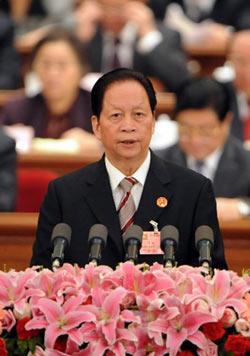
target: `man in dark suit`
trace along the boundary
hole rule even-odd
[[[220,219],[229,220],[237,219],[250,216],[250,152],[243,148],[241,141],[229,135],[231,121],[230,104],[230,93],[227,87],[209,78],[199,78],[187,83],[178,94],[175,111],[175,116],[179,129],[179,138],[178,143],[164,150],[156,152],[163,159],[200,172],[212,180],[217,203],[218,214]]]
[[[250,2],[246,0],[171,0],[167,1],[163,0],[154,0],[149,3],[158,17],[163,15],[164,23],[171,28],[177,30],[181,35],[183,43],[188,48],[194,46],[204,50],[224,51],[227,47],[229,41],[233,31],[237,31],[250,28]],[[164,6],[167,11],[162,10]]]
[[[172,3],[180,5],[186,15],[192,20],[196,22],[200,22],[206,20],[210,20],[216,23],[224,25],[233,27],[236,31],[244,29],[250,28],[250,4],[248,0],[217,0],[213,1],[205,0],[207,1],[171,0],[149,0],[149,5],[155,13],[156,17],[163,20],[167,6]]]
[[[102,76],[96,83],[92,91],[92,107],[93,113],[92,120],[93,130],[97,138],[101,140],[105,150],[105,155],[100,161],[53,181],[49,186],[47,195],[41,207],[36,239],[33,250],[31,265],[42,265],[50,267],[52,249],[50,238],[53,227],[58,223],[64,222],[72,226],[72,233],[71,244],[65,255],[65,261],[83,266],[88,262],[88,237],[89,229],[96,223],[104,224],[108,230],[107,244],[100,263],[114,267],[125,258],[121,227],[117,210],[121,210],[120,203],[123,198],[123,194],[120,184],[124,179],[134,180],[135,184],[129,194],[131,202],[131,195],[136,212],[130,222],[141,226],[144,231],[154,231],[150,221],[155,221],[158,225],[159,230],[166,225],[174,225],[178,228],[180,235],[176,258],[178,264],[189,264],[195,266],[199,264],[199,255],[195,246],[195,229],[201,225],[210,225],[214,232],[213,267],[225,268],[224,250],[217,219],[215,199],[210,181],[205,177],[157,158],[149,149],[149,145],[155,124],[154,114],[156,103],[155,93],[150,81],[140,73],[127,69],[118,69]],[[159,254],[146,255],[141,253],[138,263],[145,262],[151,264],[157,261],[163,264],[163,257]]]
[[[1,126],[0,131],[0,212],[7,212],[15,210],[16,192],[17,188],[16,175],[16,156],[15,141],[11,138],[7,136]]]
[[[76,31],[85,46],[91,69],[94,72],[105,72],[121,66],[135,69],[142,72],[146,75],[157,79],[164,85],[166,90],[175,92],[182,81],[191,76],[187,68],[186,58],[182,49],[179,34],[175,31],[165,27],[163,24],[157,24],[150,8],[141,1],[113,0],[99,0],[95,1],[79,0],[79,4],[75,14],[76,22]]]
[[[233,134],[241,140],[245,141],[250,140],[250,30],[238,31],[233,35],[228,47],[227,61],[231,66],[233,70],[233,76],[232,81],[226,85],[231,86],[232,97],[231,100],[232,106],[233,118],[231,130]]]
[[[0,89],[14,89],[19,88],[21,84],[20,71],[21,73],[20,65],[20,61],[16,50],[14,47],[14,25],[9,17],[5,14],[0,11]]]

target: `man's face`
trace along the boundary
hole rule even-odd
[[[153,134],[155,123],[155,119],[150,107],[149,99],[145,90],[141,84],[134,80],[127,80],[111,84],[107,89],[104,95],[102,110],[99,119],[96,116],[92,117],[93,130],[96,136],[100,139],[104,146],[106,155],[113,164],[115,166],[122,171],[124,167],[129,166],[133,167],[134,171],[139,167],[146,157],[152,134]]]
[[[244,92],[250,97],[250,31],[245,31],[234,36],[236,36],[233,42],[229,55],[229,59],[234,67],[235,73],[235,85],[237,89]]]
[[[189,109],[181,111],[177,116],[176,119],[179,129],[179,143],[185,154],[193,157],[198,160],[202,160],[215,151],[215,150],[223,145],[227,137],[230,123],[230,118],[226,118],[222,123],[215,112],[209,108],[203,109]]]
[[[118,34],[122,29],[126,23],[126,19],[124,15],[124,7],[129,0],[98,0],[98,2],[100,6],[103,11],[103,14],[101,22],[104,29],[111,32],[115,34]]]
[[[110,31],[114,34],[118,34],[120,32],[127,22],[129,20],[127,11],[126,6],[132,0],[97,0],[100,6],[103,11],[103,15],[101,21],[102,26],[106,31]],[[147,2],[144,0],[137,0],[137,2]]]

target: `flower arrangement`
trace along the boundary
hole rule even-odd
[[[84,268],[65,264],[55,272],[46,269],[30,268],[20,272],[12,271],[0,273],[0,355],[73,356],[106,355],[132,355],[136,356],[151,355],[187,356],[196,355],[202,356],[225,355],[250,355],[250,279],[247,275],[240,277],[232,271],[215,270],[213,277],[205,276],[201,267],[182,266],[168,269],[156,263],[152,266],[136,265],[130,262],[121,263],[115,271],[106,266],[95,266],[91,263]]]

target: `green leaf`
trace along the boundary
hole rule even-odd
[[[18,348],[22,353],[23,351],[23,353],[28,351],[28,344],[27,340],[17,340],[17,344]]]

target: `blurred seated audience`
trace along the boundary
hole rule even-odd
[[[13,211],[15,208],[16,192],[17,188],[16,175],[16,158],[15,141],[11,138],[7,136],[2,127],[0,127],[0,212],[6,212]]]
[[[6,90],[19,88],[21,84],[20,77],[20,64],[18,55],[14,47],[14,26],[11,20],[7,15],[0,11],[0,90],[2,89]]]
[[[228,49],[227,61],[226,66],[232,69],[231,76],[222,78],[220,73],[218,79],[225,81],[229,80],[228,85],[232,87],[232,109],[233,113],[232,132],[235,136],[244,141],[250,140],[250,30],[235,32],[230,42]],[[229,73],[225,71],[222,73]]]
[[[240,30],[250,28],[250,4],[249,0],[166,0],[151,0],[150,4],[157,16],[163,18],[165,13],[165,17],[164,21],[166,25],[179,31],[185,44],[192,45],[207,46],[211,48],[225,48],[227,42],[231,35],[231,32]],[[166,14],[163,8],[167,9]]]
[[[0,2],[0,9],[9,14],[15,24],[15,36],[18,42],[18,46],[27,47],[33,47],[41,37],[45,35],[50,28],[54,26],[61,26],[72,27],[73,17],[73,6],[74,0],[62,0],[58,1],[44,0],[8,0]]]
[[[227,87],[211,78],[198,78],[186,83],[178,93],[174,117],[177,122],[179,131],[179,136],[178,143],[164,150],[160,150],[156,152],[162,158],[182,166],[190,168],[202,174],[212,180],[217,203],[218,217],[222,220],[233,220],[250,216],[250,152],[244,149],[241,142],[229,134],[232,115],[230,111],[230,97]]]
[[[85,46],[92,72],[105,72],[118,67],[123,67],[132,68],[142,72],[146,75],[157,79],[164,85],[166,90],[175,92],[184,79],[190,78],[190,74],[187,68],[186,58],[182,49],[179,33],[161,24],[156,22],[152,11],[145,3],[145,1],[111,0],[77,0],[75,13],[76,33]]]
[[[34,49],[32,57],[32,66],[34,72],[40,80],[41,87],[41,91],[37,94],[31,97],[25,96],[11,100],[4,106],[1,115],[1,120],[4,125],[17,125],[17,128],[21,124],[33,127],[35,137],[50,138],[67,138],[74,139],[84,147],[89,146],[94,150],[100,150],[100,144],[92,133],[91,120],[90,95],[88,91],[80,88],[80,80],[87,70],[81,44],[73,34],[63,29],[58,29],[50,32],[42,39],[37,44]]]

